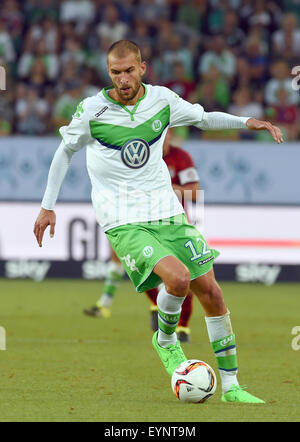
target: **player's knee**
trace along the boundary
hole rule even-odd
[[[190,287],[190,273],[188,269],[184,267],[181,271],[173,275],[172,276],[171,280],[166,284],[166,288],[168,292],[168,293],[172,294],[176,296],[182,297],[187,295]]]

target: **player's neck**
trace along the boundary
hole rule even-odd
[[[145,93],[145,88],[143,84],[141,84],[137,94],[130,100],[123,100],[118,94],[115,88],[112,89],[108,91],[108,95],[114,100],[123,105],[128,106],[135,106],[139,99],[143,97]]]

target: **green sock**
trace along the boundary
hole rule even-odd
[[[218,367],[221,379],[222,387],[223,392],[227,392],[233,385],[239,385],[237,378],[238,367],[236,351],[235,340],[235,336],[236,335],[232,334],[211,343],[211,345],[216,357]]]
[[[238,368],[236,350],[235,340],[235,336],[236,335],[232,334],[225,337],[210,343],[215,354],[219,370],[227,372],[237,372]]]
[[[238,385],[237,375],[238,369],[235,336],[232,329],[229,310],[225,315],[214,317],[205,317],[206,322],[211,345],[215,355],[222,383],[222,388],[224,392],[228,391],[233,384]]]
[[[158,323],[160,330],[169,335],[173,334],[176,330],[177,325],[180,317],[180,312],[177,314],[173,314],[165,313],[158,309]]]

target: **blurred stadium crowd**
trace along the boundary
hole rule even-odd
[[[0,19],[0,65],[6,68],[6,91],[0,92],[0,134],[44,135],[57,133],[57,128],[69,122],[76,106],[84,98],[94,94],[110,83],[106,70],[106,51],[113,42],[125,38],[135,41],[141,48],[144,59],[149,62],[145,82],[168,86],[188,101],[201,103],[207,111],[219,110],[242,116],[265,117],[281,126],[289,140],[297,140],[300,136],[299,111],[299,92],[292,88],[291,68],[299,65],[300,43],[300,0],[264,1],[260,0],[67,0],[1,0]],[[267,134],[230,131],[213,133],[190,130],[181,136],[196,136],[232,139],[253,137],[263,139]]]

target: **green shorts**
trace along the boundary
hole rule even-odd
[[[188,223],[185,214],[181,214],[170,218],[157,221],[151,221],[139,223],[132,223],[116,227],[107,231],[106,234],[112,246],[124,267],[129,277],[135,286],[138,292],[143,292],[149,289],[156,287],[163,281],[153,271],[154,266],[163,258],[167,256],[174,256],[184,263],[189,270],[192,280],[206,273],[212,269],[214,260],[219,254],[218,251],[209,248],[205,240],[196,227]]]

